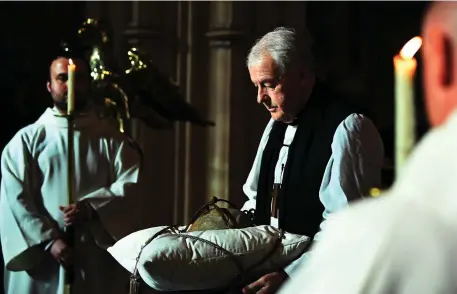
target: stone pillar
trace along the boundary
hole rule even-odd
[[[91,4],[88,10],[88,16],[109,21],[114,27],[114,52],[121,68],[127,67],[125,55],[127,48],[137,47],[147,52],[154,65],[164,74],[170,77],[180,88],[180,93],[184,99],[205,116],[207,107],[207,80],[208,48],[205,34],[208,28],[208,2],[159,2],[133,1],[120,4],[114,2]],[[205,174],[206,160],[206,128],[184,123],[175,123],[173,129],[163,130],[154,130],[135,120],[132,122],[133,136],[140,144],[145,155],[146,171],[150,184],[150,213],[158,214],[153,221],[162,224],[185,224],[201,205],[206,202],[205,188],[206,182]]]
[[[186,224],[192,216],[192,195],[190,192],[192,189],[192,169],[191,164],[192,148],[192,124],[180,122],[176,124],[174,135],[175,135],[175,150],[176,158],[174,166],[174,183],[175,189],[173,197],[173,223]],[[176,82],[180,87],[184,100],[192,105],[192,84],[191,80],[193,69],[193,35],[194,31],[193,22],[193,3],[181,1],[177,3],[177,32],[178,46],[176,64]]]
[[[171,129],[160,130],[152,129],[141,122],[137,121],[133,126],[135,138],[142,145],[146,166],[145,172],[148,176],[148,182],[150,186],[150,213],[156,214],[152,220],[155,225],[175,223],[177,196],[182,185],[177,177],[177,166],[182,160],[180,145],[181,132],[177,124]],[[163,74],[169,77],[174,81],[180,80],[176,65],[179,52],[177,45],[177,8],[178,2],[134,1],[131,4],[131,18],[124,32],[124,36],[129,47],[136,47],[146,52],[155,67]],[[167,18],[162,16],[167,14]]]
[[[125,70],[128,64],[126,52],[130,47],[137,47],[144,50],[154,65],[165,75],[176,81],[179,77],[177,65],[178,48],[177,35],[177,7],[179,2],[134,1],[130,2],[112,2],[88,3],[87,16],[107,21],[113,29],[113,51],[120,70]],[[182,150],[177,148],[177,143],[182,143],[176,136],[177,128],[162,130],[152,129],[140,121],[132,120],[132,136],[141,146],[144,157],[144,171],[147,181],[146,203],[143,211],[151,216],[151,225],[168,224],[174,223],[173,209],[176,193],[182,188],[182,184],[176,181],[176,164],[181,161]]]
[[[217,126],[208,130],[207,156],[208,160],[207,174],[208,184],[206,193],[208,197],[214,196],[236,202],[240,202],[241,188],[242,184],[240,180],[234,180],[240,176],[240,163],[243,164],[244,154],[242,143],[244,138],[243,120],[249,114],[243,112],[243,102],[247,103],[245,99],[246,93],[243,89],[249,80],[244,67],[246,48],[245,40],[246,35],[242,28],[246,26],[245,20],[249,19],[246,14],[247,3],[227,1],[216,1],[210,3],[210,29],[206,35],[209,40],[209,65],[208,90],[209,112]]]
[[[180,15],[181,30],[179,34],[180,54],[179,71],[182,75],[180,84],[182,88],[183,98],[208,119],[213,119],[209,112],[208,86],[210,82],[209,78],[212,74],[208,71],[209,61],[209,51],[206,34],[208,30],[208,23],[210,2],[200,1],[181,2]],[[178,144],[182,156],[177,165],[177,174],[182,184],[182,190],[176,196],[175,209],[177,220],[183,220],[180,222],[188,222],[195,212],[208,201],[206,186],[208,182],[206,170],[208,159],[207,145],[208,131],[212,131],[213,127],[203,127],[188,123],[178,123],[182,135]]]

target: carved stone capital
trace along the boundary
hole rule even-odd
[[[143,40],[149,40],[147,41],[159,39],[163,37],[161,32],[152,28],[143,27],[137,26],[129,26],[124,32],[125,38],[126,36],[127,42],[131,45],[136,45],[142,41]]]
[[[244,34],[244,33],[238,30],[226,29],[216,29],[206,33],[207,38],[208,36],[210,46],[213,47],[230,47],[233,42],[234,41],[240,39]]]

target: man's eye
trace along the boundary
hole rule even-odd
[[[66,74],[60,74],[56,76],[56,80],[59,81],[63,82],[67,81],[68,77]]]

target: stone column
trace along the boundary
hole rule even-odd
[[[186,224],[192,216],[193,212],[192,205],[192,187],[195,183],[191,180],[193,172],[191,164],[192,150],[192,133],[193,129],[190,123],[184,123],[180,122],[176,124],[174,135],[175,135],[175,148],[176,160],[174,166],[174,180],[175,192],[173,196],[173,223]],[[177,32],[178,46],[176,64],[176,83],[180,86],[184,101],[192,104],[192,79],[194,57],[193,46],[194,27],[193,10],[193,2],[185,2],[181,1],[177,3]]]
[[[244,163],[244,152],[242,144],[244,138],[243,120],[250,115],[243,112],[243,101],[246,95],[243,89],[249,80],[244,67],[244,60],[246,44],[242,42],[246,40],[246,35],[243,29],[246,25],[246,15],[248,3],[225,1],[210,2],[210,29],[206,35],[209,40],[209,65],[208,90],[209,112],[217,126],[208,130],[207,156],[208,160],[207,174],[208,184],[206,193],[208,197],[214,196],[240,203],[241,188],[242,184],[240,180],[236,180],[240,175],[241,170],[240,165]]]

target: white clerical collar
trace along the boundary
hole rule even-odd
[[[68,127],[68,121],[66,117],[62,115],[59,111],[53,108],[49,107],[45,111],[36,122],[36,124],[52,125],[57,127],[66,128]],[[87,111],[87,112],[76,115],[73,121],[75,128],[79,128],[88,126],[93,124],[97,122],[97,117],[93,111]]]
[[[450,125],[452,126],[457,125],[457,109],[455,109],[448,117],[445,123],[446,125]]]

